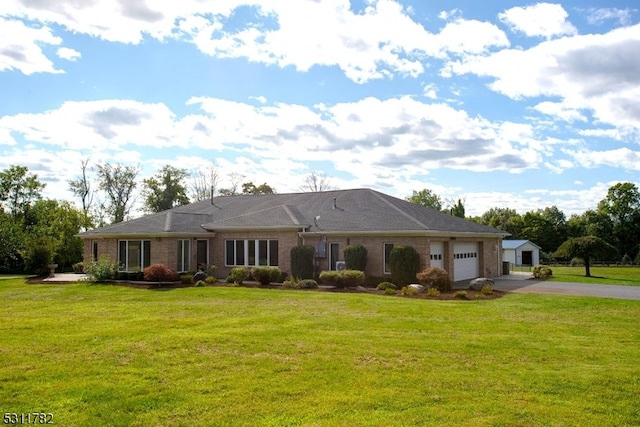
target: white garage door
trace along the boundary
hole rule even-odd
[[[479,273],[478,243],[454,243],[454,281],[466,280],[478,277]]]
[[[443,268],[443,242],[432,242],[430,245],[430,266],[438,267]]]

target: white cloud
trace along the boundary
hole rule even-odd
[[[616,21],[620,25],[627,25],[631,23],[633,13],[638,11],[634,9],[602,8],[592,8],[587,10],[587,19],[590,24],[599,25],[607,21],[612,20]]]
[[[51,61],[46,56],[43,52],[43,45],[59,45],[62,40],[52,34],[50,29],[46,27],[34,27],[28,26],[21,21],[13,19],[6,19],[0,16],[0,71],[16,69],[26,75],[43,72],[52,73],[61,73],[62,71],[56,69]]]
[[[572,120],[581,120],[585,112],[589,112],[602,124],[636,129],[640,128],[640,112],[636,101],[640,95],[640,58],[636,53],[640,48],[640,24],[630,27],[619,28],[602,35],[585,35],[546,41],[526,50],[507,49],[485,56],[468,57],[461,61],[450,62],[443,73],[460,74],[472,73],[481,76],[490,76],[495,78],[489,87],[515,100],[525,97],[557,97],[561,99],[560,104],[538,103],[536,109],[546,114],[555,114],[559,119]]]
[[[568,14],[560,4],[538,3],[534,5],[522,7],[516,7],[509,9],[498,15],[500,20],[514,30],[521,32],[530,37],[542,37],[549,39],[555,36],[572,35],[577,34],[577,30],[571,23],[567,21]]]
[[[69,61],[75,61],[80,58],[82,57],[81,53],[73,49],[64,47],[62,47],[57,49],[56,54],[58,57]]]

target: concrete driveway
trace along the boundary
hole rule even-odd
[[[585,296],[608,298],[636,300],[640,300],[640,287],[634,286],[606,285],[560,282],[554,282],[535,280],[530,273],[517,273],[515,272],[508,275],[501,276],[494,279],[494,289],[504,291],[519,293],[551,294],[562,295]]]

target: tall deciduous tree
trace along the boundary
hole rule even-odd
[[[15,218],[24,213],[32,203],[42,198],[42,192],[46,185],[37,180],[37,175],[29,173],[28,168],[24,166],[13,165],[8,169],[0,171],[0,201],[9,211],[11,215]]]
[[[563,258],[572,258],[577,257],[583,259],[585,267],[585,275],[590,278],[590,266],[591,260],[598,259],[615,258],[619,257],[617,249],[600,238],[595,236],[581,236],[583,237],[570,238],[560,245],[553,256]]]
[[[99,188],[105,192],[107,199],[105,208],[112,219],[112,223],[117,223],[122,222],[129,213],[132,207],[134,194],[133,193],[137,185],[137,177],[140,169],[136,166],[128,166],[121,164],[106,164],[97,164],[97,176],[99,184]]]
[[[430,190],[425,188],[419,191],[413,191],[412,196],[405,198],[410,202],[423,206],[435,209],[436,210],[441,211],[443,207],[443,201],[440,196],[439,196]]]
[[[459,217],[461,218],[465,218],[465,209],[464,205],[461,200],[462,199],[458,199],[456,203],[453,204],[450,210],[450,214],[453,216]]]
[[[304,183],[300,186],[300,190],[304,192],[318,192],[330,190],[334,189],[333,185],[332,185],[330,180],[324,172],[311,171],[308,175],[304,177]]]
[[[205,167],[196,170],[191,173],[191,183],[190,187],[191,199],[196,202],[206,200],[211,197],[212,193],[215,193],[218,188],[220,177],[219,168],[213,160],[210,164]]]
[[[635,184],[628,182],[616,184],[609,188],[607,195],[598,205],[598,211],[608,216],[613,224],[613,234],[616,240],[616,245],[621,253],[633,256],[638,250],[638,243],[640,240],[640,192]]]
[[[82,208],[84,216],[84,224],[83,226],[85,229],[91,226],[90,214],[89,214],[93,201],[93,193],[87,171],[90,159],[86,158],[81,161],[81,174],[78,178],[69,180],[68,183],[70,191],[81,200]]]
[[[150,213],[157,213],[178,206],[184,205],[189,203],[187,191],[183,181],[189,176],[186,170],[173,167],[169,165],[165,165],[154,176],[143,181],[144,186],[143,193],[145,198],[144,203],[144,210]]]

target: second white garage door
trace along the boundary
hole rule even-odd
[[[443,242],[431,242],[430,247],[430,266],[436,267],[443,268]]]
[[[478,243],[470,243],[454,243],[454,276],[453,280],[456,281],[471,279],[478,277],[479,273]]]

